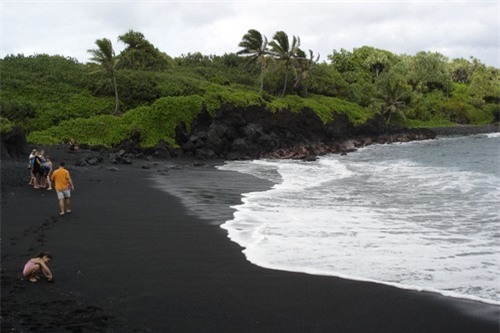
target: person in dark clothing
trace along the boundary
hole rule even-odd
[[[33,185],[34,189],[39,189],[40,187],[39,182],[42,175],[43,170],[42,169],[42,160],[40,157],[38,152],[35,152],[34,160],[33,161],[32,172],[34,177],[33,181]]]

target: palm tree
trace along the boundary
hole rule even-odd
[[[92,54],[91,61],[96,63],[100,65],[104,71],[110,75],[112,79],[115,95],[115,108],[113,114],[117,114],[118,110],[119,101],[116,80],[116,73],[115,68],[117,63],[117,59],[110,40],[106,38],[96,40],[97,49],[89,49],[88,52]]]
[[[309,58],[306,58],[306,55],[304,51],[299,48],[296,55],[297,57],[297,71],[298,71],[294,87],[295,89],[302,82],[304,82],[305,95],[307,95],[308,85],[308,80],[309,76],[313,69],[315,65],[319,60],[320,55],[319,52],[315,60],[314,57],[313,51],[309,49]]]
[[[382,114],[386,120],[386,124],[390,124],[391,118],[394,114],[399,114],[404,119],[406,118],[402,109],[406,105],[405,101],[409,96],[409,88],[405,80],[401,75],[390,73],[387,74],[383,73],[380,77],[377,85],[379,90],[376,96],[373,100],[380,104]]]
[[[283,62],[285,69],[285,78],[283,90],[280,97],[283,97],[286,91],[288,78],[288,70],[293,60],[296,56],[300,46],[300,37],[293,36],[292,44],[290,45],[288,37],[286,33],[282,31],[277,31],[273,37],[273,40],[268,44],[271,46],[272,54],[278,59]]]
[[[241,41],[238,46],[244,48],[236,53],[239,55],[248,55],[249,59],[248,64],[255,63],[260,64],[260,88],[259,93],[262,93],[263,89],[263,76],[265,64],[266,57],[269,53],[269,50],[267,46],[268,42],[267,37],[263,36],[260,32],[254,29],[250,29],[243,37]]]

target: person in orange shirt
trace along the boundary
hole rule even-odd
[[[69,172],[65,167],[65,164],[62,160],[59,164],[59,168],[53,172],[50,179],[54,182],[54,186],[59,200],[60,214],[62,216],[66,213],[71,213],[70,204],[71,191],[75,189]]]

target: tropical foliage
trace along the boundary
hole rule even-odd
[[[114,114],[116,114],[118,110],[119,102],[118,91],[116,81],[116,70],[115,70],[117,62],[111,41],[106,38],[95,40],[98,47],[97,49],[91,49],[87,51],[93,55],[90,60],[98,64],[102,67],[104,71],[110,75],[112,80],[115,97],[115,105]]]
[[[383,115],[388,125],[421,126],[450,126],[456,124],[485,124],[500,119],[500,70],[486,66],[476,59],[448,59],[439,53],[421,52],[414,55],[399,55],[372,47],[365,46],[351,50],[334,50],[323,63],[311,49],[306,52],[301,49],[301,39],[297,36],[290,37],[283,31],[276,32],[271,40],[256,30],[251,28],[241,39],[239,52],[220,55],[206,55],[196,52],[173,58],[160,51],[140,33],[130,30],[117,39],[126,46],[123,51],[115,55],[110,39],[96,39],[96,48],[89,50],[91,62],[83,64],[74,59],[61,56],[35,55],[31,56],[9,55],[0,60],[0,69],[2,76],[0,128],[2,132],[11,130],[16,125],[26,130],[30,142],[42,144],[61,143],[72,139],[81,144],[112,146],[131,137],[138,139],[143,146],[153,146],[162,140],[175,147],[175,130],[180,124],[188,128],[195,116],[205,110],[212,114],[226,104],[236,108],[262,108],[274,112],[312,110],[325,122],[332,120],[339,114],[343,114],[356,126],[379,114]]]
[[[254,29],[250,29],[247,34],[244,35],[241,42],[239,44],[243,49],[236,53],[239,55],[245,55],[249,56],[248,64],[257,63],[260,67],[260,88],[259,93],[262,93],[263,89],[263,77],[266,60],[266,56],[270,55],[269,54],[268,43],[267,37],[263,36],[260,32]]]
[[[160,71],[165,70],[173,66],[173,61],[171,57],[157,49],[154,45],[147,41],[142,33],[131,30],[117,38],[126,45],[125,49],[120,53],[119,58],[118,68],[122,69],[143,70],[151,70]]]
[[[290,44],[288,36],[285,32],[281,31],[277,31],[273,37],[273,39],[270,43],[272,53],[283,65],[285,74],[283,90],[280,97],[284,96],[286,92],[289,73],[289,70],[292,66],[294,59],[298,57],[300,49],[300,38],[293,36],[292,44]]]

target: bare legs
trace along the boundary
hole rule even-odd
[[[35,175],[33,179],[34,190],[35,189],[39,189],[39,184],[37,175]]]
[[[40,269],[39,265],[34,265],[31,270],[30,270],[26,276],[29,280],[31,282],[37,282],[38,280],[37,274],[36,274]]]
[[[70,213],[71,212],[70,205],[70,198],[65,198],[66,213]]]
[[[37,274],[40,270],[46,278],[47,278],[49,282],[52,281],[52,275],[50,271],[46,271],[43,267],[40,266],[40,264],[35,264],[27,273],[25,276],[31,282],[36,282],[40,279],[38,275]]]
[[[66,213],[64,212],[69,213],[71,212],[70,205],[70,198],[66,198],[62,199],[59,199],[59,201],[60,215],[64,215]]]

